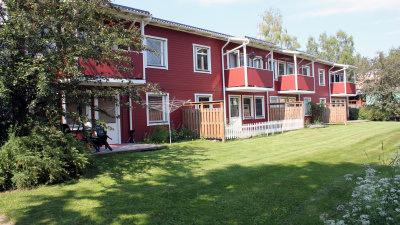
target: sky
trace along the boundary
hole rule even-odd
[[[149,11],[154,17],[184,24],[239,37],[249,36],[257,38],[258,32],[257,25],[260,19],[260,15],[272,8],[279,9],[283,17],[283,25],[289,34],[297,37],[301,46],[300,50],[306,50],[307,39],[311,36],[318,40],[320,34],[325,32],[329,35],[334,35],[340,29],[353,36],[356,52],[370,58],[375,57],[378,51],[388,52],[392,47],[400,47],[400,0],[282,0],[176,0],[115,0],[114,3],[143,10]]]

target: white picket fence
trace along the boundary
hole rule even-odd
[[[294,119],[292,120],[287,120],[273,121],[247,124],[239,126],[237,125],[227,125],[225,131],[226,140],[227,139],[246,138],[258,135],[265,134],[269,135],[270,134],[282,132],[292,130],[300,129],[304,128],[304,119]]]

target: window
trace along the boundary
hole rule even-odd
[[[321,104],[326,104],[326,98],[320,98],[319,100]]]
[[[331,73],[331,79],[332,83],[344,82],[344,74],[342,73],[334,74],[336,73]]]
[[[319,85],[321,86],[325,86],[325,70],[321,69],[319,69]]]
[[[261,58],[258,57],[254,59],[253,62],[253,66],[254,68],[263,69],[263,62]]]
[[[238,67],[238,61],[239,57],[238,56],[238,52],[232,52],[228,54],[229,56],[228,64],[228,68],[234,68]]]
[[[211,73],[211,52],[210,47],[197,45],[193,45],[194,47],[194,71],[197,72],[207,73]]]
[[[303,66],[302,69],[302,74],[305,76],[311,76],[310,71],[310,67],[308,66]]]
[[[152,50],[156,52],[148,51],[146,52],[147,56],[147,67],[154,68],[160,68],[167,69],[167,39],[158,38],[152,37],[147,37],[146,40],[146,45]]]
[[[275,96],[271,96],[270,99],[270,104],[273,103],[279,103],[279,97]],[[269,107],[274,108],[278,108],[281,106],[277,105],[272,105]]]
[[[278,70],[277,65],[277,61],[275,60],[273,60],[273,67],[272,71],[273,69],[274,79],[277,80],[278,78],[278,74],[277,76],[278,71],[277,73]]]
[[[240,97],[230,97],[230,115],[231,119],[233,117],[239,117],[239,102]]]
[[[294,74],[294,64],[290,63],[288,63],[287,66],[287,74]]]
[[[286,75],[286,63],[282,62],[279,62],[279,74],[280,76],[285,75]]]
[[[247,96],[243,96],[243,115],[244,119],[253,119],[253,107],[252,103],[253,101],[253,97]]]
[[[273,71],[272,62],[272,60],[270,59],[268,59],[267,69]]]
[[[265,114],[264,101],[264,97],[262,96],[256,96],[255,99],[255,115],[257,119],[260,119],[265,118]]]
[[[247,62],[247,67],[252,67],[252,63],[253,59],[252,61],[247,55],[246,57]],[[244,67],[244,54],[241,54],[240,57],[240,66],[243,67]]]
[[[343,104],[347,101],[344,99],[338,99],[332,98],[332,103],[343,103],[341,104],[334,104],[333,107],[344,107],[345,105]]]
[[[311,108],[310,101],[311,103],[311,98],[307,97],[305,97],[303,98],[305,111],[305,116],[311,116]]]
[[[155,125],[161,125],[168,124],[169,119],[168,116],[168,106],[169,96],[168,94],[164,95],[159,95],[151,93],[146,93],[147,111],[147,124],[148,126]]]
[[[195,94],[195,101],[198,102],[205,102],[212,101],[213,97],[212,99],[212,94]],[[204,105],[204,108],[212,108],[212,105]],[[196,106],[196,109],[201,108],[198,106]]]

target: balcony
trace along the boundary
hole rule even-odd
[[[356,87],[354,83],[342,82],[336,82],[331,84],[331,95],[337,97],[341,97],[356,96]]]
[[[85,75],[93,77],[98,77],[97,81],[98,80],[105,80],[103,85],[110,86],[118,86],[122,83],[128,82],[140,84],[144,84],[145,82],[143,74],[143,56],[141,53],[139,54],[132,52],[128,52],[127,56],[131,57],[134,68],[128,73],[126,72],[122,73],[118,72],[116,68],[112,65],[102,64],[97,65],[93,60],[86,61],[86,62],[79,60],[79,64],[86,68],[82,71]],[[129,67],[127,64],[123,63],[124,66]]]
[[[296,89],[296,75],[292,74],[288,75],[278,76],[278,82],[277,89],[279,93],[286,94],[311,94],[315,92],[314,89],[314,77],[301,75],[301,74],[297,75],[297,80],[298,84]]]
[[[274,89],[273,71],[251,68],[247,67],[247,83],[245,74],[246,68],[244,67],[240,67],[238,68],[232,68],[225,71],[225,75],[227,91],[255,92],[262,92],[275,90]]]

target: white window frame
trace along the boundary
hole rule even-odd
[[[238,50],[236,51],[234,51],[227,53],[228,58],[227,61],[227,68],[229,69],[233,68],[237,68],[240,67],[240,54]],[[233,67],[230,62],[231,62],[230,57],[231,53],[232,55],[236,55],[236,67]]]
[[[264,96],[254,96],[254,113],[255,113],[254,115],[255,119],[265,119],[265,100]],[[262,114],[261,116],[257,116],[256,113],[257,109],[256,111],[257,104],[256,106],[256,99],[261,99],[262,105],[261,103],[262,107]]]
[[[278,61],[276,60],[272,60],[272,67],[274,68],[272,68],[274,79],[274,80],[278,80]]]
[[[154,40],[159,41],[162,43],[162,47],[163,51],[161,54],[161,66],[152,65],[148,65],[147,58],[148,51],[145,51],[145,55],[144,60],[146,60],[146,64],[145,62],[146,68],[164,69],[168,70],[168,39],[164,38],[156,37],[152,36],[148,36],[146,35],[145,41],[146,43],[144,44],[147,44],[147,40],[149,39],[153,39]]]
[[[311,116],[311,106],[308,104],[306,104],[306,100],[310,100],[308,101],[311,102],[311,97],[303,97],[304,107],[304,112],[305,116]],[[310,114],[307,114],[308,113]]]
[[[302,66],[302,75],[307,76],[312,76],[311,73],[310,67],[308,66]],[[308,73],[307,75],[303,73],[303,70],[306,69]]]
[[[325,70],[323,69],[318,69],[318,75],[319,79],[318,77],[319,81],[319,86],[325,86]],[[321,74],[319,73],[323,72],[323,82],[321,82]]]
[[[169,124],[169,117],[167,109],[168,111],[168,106],[167,101],[169,104],[169,93],[158,94],[151,92],[147,92],[146,95],[146,103],[148,103],[148,100],[149,96],[157,96],[162,97],[162,101],[163,117],[163,121],[161,122],[150,122],[149,113],[149,109],[147,106],[146,110],[147,122],[147,126],[167,125]]]
[[[294,74],[294,69],[295,71],[294,64],[295,63],[287,63],[287,69],[286,70],[287,74]],[[289,73],[289,67],[291,64],[293,73]]]
[[[195,102],[199,102],[199,98],[202,97],[208,97],[209,99],[209,101],[213,101],[213,95],[211,94],[195,94]],[[194,107],[197,109],[201,108],[197,105],[197,106]],[[210,105],[210,108],[213,108],[213,105]]]
[[[278,76],[282,76],[287,75],[286,70],[286,62],[282,61],[279,61],[278,64]],[[282,75],[280,74],[280,70],[279,65],[282,64],[283,64],[283,70],[284,70]]]
[[[196,44],[193,44],[193,58],[194,72],[197,73],[204,73],[211,74],[212,69],[211,68],[211,47],[207,46],[200,45]],[[208,70],[201,70],[197,68],[197,48],[200,48],[207,49],[207,58]]]
[[[253,68],[258,69],[263,69],[263,64],[264,64],[261,57],[255,57],[253,60]],[[259,67],[255,67],[254,64],[255,66],[255,61],[259,61]]]
[[[247,54],[246,56],[242,53],[240,53],[239,58],[239,67],[244,67],[244,60],[247,60],[247,67],[253,67],[253,61]],[[243,59],[243,65],[242,62],[242,57]]]
[[[243,120],[247,120],[256,118],[254,116],[254,99],[253,96],[249,95],[243,95],[242,98],[242,103],[241,107],[243,108]],[[249,106],[250,111],[251,115],[250,117],[245,117],[244,108],[244,99],[246,98],[250,98],[250,103],[253,104],[253,105]]]
[[[240,95],[228,95],[229,103],[229,121],[231,122],[232,118],[233,118],[237,119],[236,118],[240,120],[241,118],[242,109],[240,108],[242,108],[241,97]],[[232,117],[231,110],[231,98],[238,98],[239,102],[238,103],[238,115],[239,113],[238,117]]]
[[[319,98],[319,102],[321,104],[323,103],[324,105],[328,102],[326,102],[326,98]],[[324,102],[324,103],[323,102]],[[324,107],[325,107],[325,106]]]
[[[279,96],[270,96],[270,103],[269,101],[270,105],[272,103],[280,103],[280,99]],[[271,108],[277,108],[280,106],[278,105],[274,105],[276,106],[271,106]],[[276,99],[276,102],[273,102],[273,99]]]

